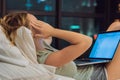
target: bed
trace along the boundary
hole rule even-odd
[[[20,48],[19,50],[16,46],[12,45],[11,44],[11,43],[7,38],[4,33],[3,29],[0,25],[0,80],[74,80],[74,79],[58,75],[55,74],[55,72],[56,68],[52,66],[50,66],[43,64],[39,64],[36,62],[34,62],[35,60],[33,59],[36,59],[35,55],[31,54],[28,55],[30,56],[28,57],[25,56],[29,54],[21,54]],[[28,51],[32,51],[32,53],[34,53],[34,49],[32,44],[29,44],[33,47]],[[27,58],[32,58],[31,61]],[[29,48],[29,45],[28,46]],[[33,61],[33,64],[32,62]]]

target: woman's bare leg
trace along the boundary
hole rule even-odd
[[[120,30],[120,21],[116,21],[114,22],[108,27],[107,31],[109,31]]]
[[[108,75],[108,80],[116,80],[120,79],[120,43],[119,45],[113,60],[109,63],[106,65],[106,67]],[[120,30],[120,22],[113,22],[110,26],[107,31],[109,31]]]

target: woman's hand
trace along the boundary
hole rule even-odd
[[[47,38],[51,36],[52,36],[52,32],[54,31],[54,28],[47,23],[44,22],[39,20],[34,21],[30,22],[30,26],[33,26],[31,27],[33,34],[34,37]]]

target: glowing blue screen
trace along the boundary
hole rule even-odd
[[[113,57],[119,43],[120,39],[120,31],[118,32],[111,32],[98,34],[98,36],[94,44],[90,54],[89,57],[92,58],[109,58],[109,59]]]

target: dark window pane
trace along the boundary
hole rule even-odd
[[[46,22],[51,25],[55,27],[55,17],[49,16],[36,16],[37,18],[38,19],[42,21]]]
[[[95,19],[93,18],[83,18],[69,17],[63,17],[62,20],[62,24],[61,28],[67,30],[69,30],[77,32],[82,33],[86,35],[90,36],[96,33],[96,31],[97,33],[99,29],[98,28],[100,27],[95,26]]]
[[[88,13],[94,13],[98,12],[103,13],[105,8],[104,4],[105,6],[105,0],[71,0],[73,1],[67,0],[62,0],[62,11],[67,12],[75,12]]]
[[[100,23],[103,23],[103,19],[101,18],[83,18],[69,17],[63,17],[62,20],[62,24],[61,28],[65,30],[68,30],[73,31],[87,35],[91,37],[93,37],[95,33],[96,35],[99,31],[99,28],[104,26]],[[59,40],[59,47],[60,49],[65,47],[69,45],[69,43],[62,40]]]
[[[2,15],[0,12],[0,17],[1,19]]]
[[[2,11],[2,1],[0,0],[0,14]]]
[[[55,9],[55,0],[6,0],[7,8],[7,9],[12,10],[33,10],[46,11],[54,11]]]

